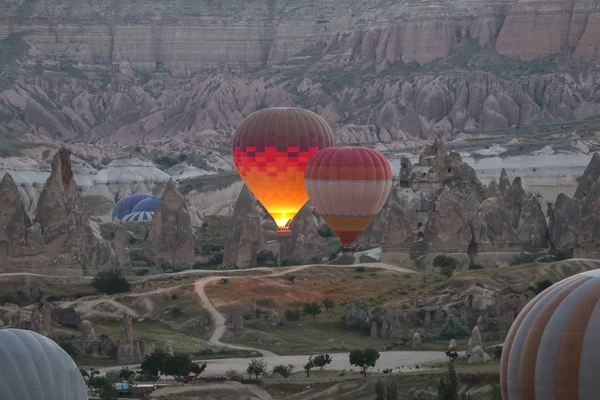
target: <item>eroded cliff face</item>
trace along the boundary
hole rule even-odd
[[[228,137],[211,129],[226,131],[236,128],[244,117],[263,107],[297,105],[316,111],[336,128],[338,142],[401,142],[398,146],[410,145],[411,141],[541,123],[582,118],[600,114],[599,84],[593,65],[584,62],[599,60],[600,22],[597,0],[558,1],[514,0],[474,3],[465,0],[428,3],[405,1],[385,2],[286,0],[245,3],[234,0],[189,5],[182,0],[164,4],[153,0],[132,4],[90,4],[69,0],[31,2],[0,0],[0,8],[6,11],[0,24],[1,49],[6,55],[0,66],[10,70],[0,81],[0,130],[34,133],[55,138],[97,140],[102,146],[164,146],[165,140],[178,142],[181,149],[191,141],[206,149],[227,148]]]

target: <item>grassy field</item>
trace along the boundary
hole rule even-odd
[[[208,345],[207,340],[210,335],[210,331],[199,331],[190,329],[176,330],[164,323],[152,320],[137,321],[133,320],[132,325],[135,338],[151,340],[155,342],[157,349],[162,349],[165,345],[167,341],[171,341],[173,351],[192,355],[193,359],[212,359],[246,357],[256,357],[261,355],[253,351],[238,350]],[[114,339],[118,339],[120,335],[120,325],[118,320],[109,318],[95,317],[88,318],[94,326],[96,334],[104,334]],[[116,364],[116,361],[112,360],[108,364]]]
[[[399,339],[370,338],[365,333],[351,331],[345,328],[342,319],[345,305],[352,304],[354,300],[362,297],[373,307],[390,301],[415,296],[443,280],[439,275],[401,273],[379,269],[367,269],[363,272],[355,267],[341,268],[321,266],[304,269],[295,273],[295,280],[293,284],[284,277],[248,277],[233,279],[227,285],[213,284],[206,286],[205,291],[215,306],[226,315],[237,312],[245,314],[247,319],[243,325],[247,329],[243,335],[229,335],[225,340],[237,344],[268,349],[278,354],[307,354],[313,352],[336,352],[361,348],[367,344],[381,350],[409,350],[411,348],[398,343]],[[303,315],[299,321],[286,321],[285,314],[286,310],[302,309],[305,303],[315,301],[320,302],[325,298],[332,299],[337,305],[328,311],[322,306],[322,313],[315,318]],[[448,341],[432,341],[424,340],[422,350],[446,350]],[[277,310],[282,324],[274,326],[267,321],[267,310]],[[252,303],[253,299],[263,315],[251,319]],[[412,338],[411,326],[405,326],[401,338]],[[459,341],[459,345],[465,346],[467,342]]]

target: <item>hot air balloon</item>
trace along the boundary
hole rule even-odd
[[[531,400],[540,399],[571,400],[598,399],[600,392],[600,382],[598,375],[600,368],[600,348],[597,341],[600,336],[600,270],[593,270],[569,277],[551,286],[539,294],[527,304],[515,319],[505,339],[502,353],[500,376],[502,396],[504,400]]]
[[[336,233],[343,245],[348,247],[370,223],[376,214],[380,212],[389,197],[392,185],[392,172],[389,164],[383,155],[372,149],[360,147],[333,147],[322,150],[311,159],[306,167],[304,180],[307,193],[314,207],[331,229]]]
[[[316,114],[305,109],[286,107],[277,107],[257,111],[245,118],[237,130],[233,140],[233,156],[235,165],[241,177],[248,187],[277,223],[279,235],[290,235],[288,225],[308,199],[303,180],[305,167],[309,161],[319,150],[332,146],[334,142],[333,133],[326,121]]]
[[[70,356],[53,341],[48,338],[28,330],[10,329],[0,330],[0,399],[5,400],[83,400],[88,399],[86,385],[78,368]]]

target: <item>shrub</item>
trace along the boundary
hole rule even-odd
[[[268,250],[261,250],[257,255],[256,257],[258,266],[264,266],[268,267],[277,265],[277,256],[272,252]]]
[[[493,354],[495,359],[500,360],[502,355],[503,347],[501,346],[494,346],[493,350]]]
[[[73,344],[73,343],[66,341],[62,341],[58,342],[59,346],[68,354],[73,358],[77,357],[79,355],[79,351],[77,349]]]
[[[323,367],[331,363],[332,361],[332,357],[328,354],[320,354],[313,358],[313,363],[315,367],[319,367],[322,371]]]
[[[368,348],[363,350],[356,350],[352,351],[349,355],[349,360],[351,365],[361,368],[364,377],[366,377],[366,371],[370,368],[375,367],[376,363],[380,356],[379,352],[372,348]]]
[[[438,400],[437,393],[430,389],[424,389],[416,388],[412,387],[414,388],[409,389],[407,393],[406,398],[408,400]]]
[[[0,305],[2,305],[6,303],[11,303],[15,304],[17,303],[17,299],[16,298],[13,294],[7,293],[3,294],[0,294]],[[52,300],[47,300],[50,301]]]
[[[565,260],[570,259],[573,257],[574,249],[569,249],[571,250],[556,250],[553,254],[554,260],[557,261],[561,261]]]
[[[121,270],[115,268],[99,272],[94,279],[92,284],[94,288],[98,291],[102,293],[108,294],[121,293],[130,291],[130,285],[126,278],[122,276]]]
[[[469,266],[469,270],[475,270],[484,269],[484,266],[480,265],[482,264],[471,263]]]
[[[304,306],[304,314],[313,316],[313,319],[322,312],[320,304],[316,302],[312,302],[310,303],[305,303]]]
[[[344,313],[342,317],[344,324],[348,329],[360,331],[364,333],[368,333],[370,329],[368,306],[364,299],[356,299],[352,305],[346,305],[344,309]]]
[[[240,382],[244,379],[243,375],[239,373],[234,370],[231,369],[227,371],[225,375],[229,381],[236,381]]]
[[[466,328],[461,325],[459,320],[453,315],[449,315],[443,325],[441,329],[439,337],[443,340],[458,339],[470,335]]]
[[[532,263],[536,261],[536,257],[534,255],[530,254],[521,254],[521,255],[514,257],[511,262],[511,266],[526,264]]]
[[[248,365],[247,369],[246,371],[250,378],[250,380],[253,374],[258,380],[258,377],[266,373],[267,369],[267,362],[263,359],[252,359]]]
[[[294,368],[294,366],[290,364],[286,366],[282,364],[281,365],[275,366],[273,369],[273,374],[279,375],[282,377],[287,379],[291,374]]]
[[[443,267],[440,272],[441,272],[442,275],[448,278],[450,278],[453,274],[453,269],[450,267]]]
[[[335,302],[330,298],[326,298],[322,300],[322,303],[324,307],[325,307],[328,312],[329,310],[330,309],[334,309],[335,307]]]
[[[537,282],[534,287],[530,287],[530,288],[536,295],[540,293],[546,289],[547,288],[553,285],[553,282],[547,279],[545,279],[545,280]]]
[[[355,268],[355,271],[361,273],[366,272],[366,267],[364,266],[359,266]]]
[[[300,316],[301,314],[300,310],[296,309],[292,309],[294,310],[286,310],[285,315],[286,320],[289,321],[296,321],[300,320]]]
[[[458,260],[455,258],[444,255],[439,255],[435,257],[433,261],[433,265],[440,268],[448,267],[452,269],[455,269],[458,264]]]

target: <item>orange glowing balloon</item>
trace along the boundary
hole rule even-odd
[[[304,171],[308,161],[320,150],[334,145],[333,132],[325,120],[313,112],[299,108],[277,107],[256,111],[244,119],[235,134],[233,141],[233,157],[235,166],[244,182],[274,219],[278,227],[278,234],[289,234],[288,225],[308,199],[304,183]]]

